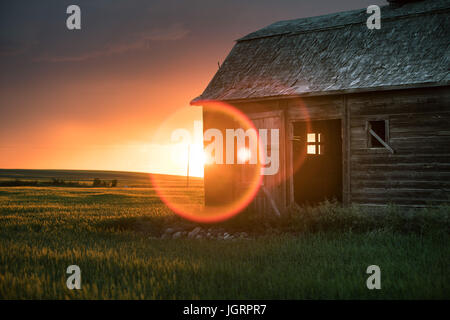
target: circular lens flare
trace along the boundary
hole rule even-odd
[[[201,163],[204,167],[204,179],[185,176],[179,176],[174,184],[169,184],[166,177],[159,175],[151,175],[152,181],[158,195],[167,206],[175,213],[187,219],[199,222],[217,222],[225,220],[239,213],[251,202],[258,192],[262,180],[261,169],[261,163],[265,163],[258,132],[250,119],[243,113],[231,105],[221,102],[204,102],[203,107],[203,125],[204,151],[195,149],[192,142],[178,143],[179,154],[171,157],[186,162],[186,172],[190,172],[189,167]],[[251,159],[254,154],[258,155],[256,163]],[[256,137],[256,142],[252,146],[251,137]],[[244,140],[238,135],[244,132]],[[169,122],[163,125],[168,126],[174,125]],[[161,128],[162,131],[167,132],[167,128]],[[241,144],[237,141],[241,138]],[[251,147],[256,145],[256,149]]]

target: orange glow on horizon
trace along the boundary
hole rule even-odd
[[[164,70],[158,73],[141,72],[125,73],[116,72],[113,77],[100,67],[80,74],[71,74],[67,79],[53,78],[49,75],[44,75],[36,83],[30,80],[17,87],[0,88],[0,104],[15,111],[4,117],[0,131],[0,168],[11,169],[55,169],[128,171],[175,175],[186,175],[185,167],[179,167],[167,162],[163,155],[169,152],[170,146],[168,139],[154,139],[154,134],[159,125],[177,110],[184,109],[183,115],[173,122],[171,129],[191,125],[194,120],[202,121],[201,108],[188,106],[189,100],[204,88],[204,79],[192,79],[193,72],[209,75],[215,71],[215,65],[209,68],[201,60],[197,64],[186,65],[184,69]],[[201,166],[193,166],[189,173],[193,176],[203,176]],[[194,159],[198,159],[198,155],[193,155]]]
[[[177,144],[170,146],[171,150],[171,161],[176,167],[185,168],[183,175],[187,175],[188,165],[189,167],[189,176],[198,177],[203,177],[204,173],[204,167],[206,156],[203,150],[203,144],[197,143],[191,144]]]

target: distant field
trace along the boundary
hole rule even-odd
[[[94,188],[35,187],[0,187],[0,299],[263,299],[402,299],[407,298],[446,299],[450,297],[449,275],[450,257],[448,234],[397,233],[387,230],[364,232],[343,232],[300,234],[285,234],[258,236],[251,240],[238,240],[234,242],[215,240],[172,239],[164,240],[156,238],[169,222],[179,221],[158,198],[146,175],[130,173],[92,172],[70,172],[58,171],[59,177],[89,180],[95,176],[104,179],[118,178],[129,186],[138,185],[142,187]],[[380,265],[382,272],[382,290],[368,290],[366,286],[366,267],[373,264]],[[66,288],[66,267],[73,264],[79,265],[82,271],[82,289],[71,291]],[[23,179],[49,178],[55,175],[56,171],[41,171],[34,175],[26,171],[12,173],[2,170],[0,176],[8,178],[21,174]],[[168,176],[167,186],[174,185],[173,193],[183,193],[183,179]],[[198,184],[189,190],[201,200],[203,189]]]
[[[46,182],[55,179],[60,179],[69,182],[77,182],[91,184],[95,178],[102,180],[108,180],[118,179],[118,187],[152,187],[149,173],[130,172],[110,171],[76,170],[38,170],[16,169],[0,169],[0,181],[9,181],[13,180]],[[167,184],[173,186],[183,186],[187,182],[185,177],[169,175],[154,175],[160,177],[164,177],[161,180],[167,181]],[[201,185],[203,180],[200,178],[190,177],[190,184],[197,186]]]

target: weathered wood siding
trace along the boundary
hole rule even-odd
[[[252,208],[264,214],[269,214],[273,213],[274,209],[271,204],[269,199],[262,188],[266,189],[272,198],[278,210],[282,212],[286,209],[287,204],[286,187],[286,147],[285,143],[286,139],[285,134],[285,111],[278,100],[263,102],[238,104],[234,105],[245,112],[247,116],[251,119],[257,130],[262,129],[268,129],[268,142],[270,145],[270,130],[275,129],[279,129],[279,169],[277,174],[273,175],[267,175],[263,176],[262,186],[251,205]],[[270,150],[275,146],[269,146]]]
[[[450,202],[450,89],[448,86],[423,89],[409,89],[390,91],[275,100],[237,103],[233,105],[245,112],[254,123],[257,129],[280,129],[280,169],[277,175],[264,177],[264,184],[272,196],[281,212],[294,203],[292,138],[293,140],[293,124],[299,121],[341,119],[342,128],[343,204],[355,203],[370,205],[385,205],[391,203],[410,206],[425,206]],[[393,154],[385,148],[368,148],[367,122],[372,120],[387,120],[389,137],[387,142],[394,150]],[[268,213],[273,211],[266,196],[260,191],[251,206],[261,212]],[[239,190],[240,177],[234,176],[234,189]]]
[[[416,89],[348,95],[347,102],[350,113],[350,161],[351,202],[374,205],[393,203],[401,205],[408,205],[419,206],[449,202],[450,188],[450,91],[449,87]],[[383,120],[388,120],[389,139],[388,143],[396,152],[392,154],[386,149],[376,149],[368,148],[366,126],[367,120]]]

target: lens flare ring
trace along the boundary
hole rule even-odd
[[[263,177],[261,174],[261,163],[265,163],[258,132],[253,123],[245,114],[236,108],[228,104],[221,102],[212,101],[203,103],[203,116],[207,115],[208,119],[221,119],[227,123],[231,123],[232,127],[226,129],[234,129],[241,128],[245,131],[252,128],[257,133],[258,157],[259,155],[257,164],[250,165],[246,164],[237,164],[229,165],[211,164],[209,155],[204,166],[213,166],[218,170],[228,171],[238,174],[228,181],[229,193],[234,195],[231,201],[217,205],[205,204],[198,195],[200,188],[196,187],[186,187],[180,186],[177,191],[166,186],[163,178],[159,175],[151,175],[152,182],[157,194],[160,198],[173,212],[186,219],[198,222],[207,223],[219,222],[231,218],[246,208],[258,193]],[[247,161],[251,154],[249,148],[243,148],[243,150],[235,150],[235,157],[243,162]],[[242,183],[242,172],[246,172],[246,181]],[[213,181],[214,184],[220,184],[225,181]],[[224,140],[226,136],[224,133]]]

